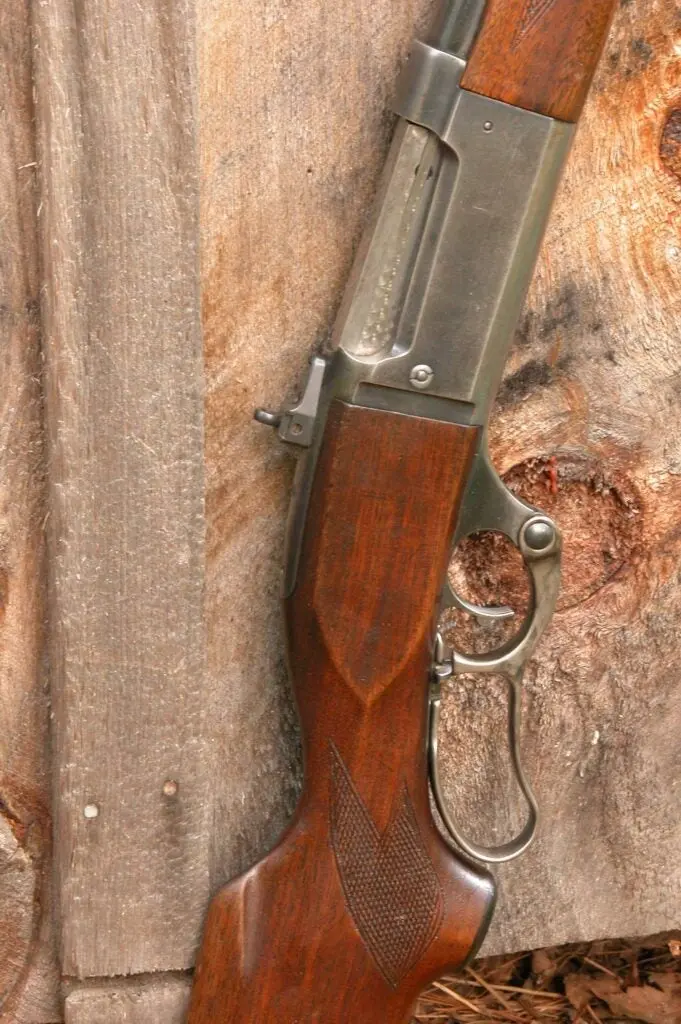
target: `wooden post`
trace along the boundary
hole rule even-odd
[[[41,221],[44,292],[46,413],[49,475],[50,659],[54,727],[55,839],[62,973],[74,979],[184,970],[191,966],[208,891],[209,749],[204,667],[202,353],[198,309],[198,195],[195,93],[194,10],[193,0],[155,0],[141,5],[112,0],[83,5],[57,0],[34,7],[37,51],[37,111],[42,179]],[[103,1009],[92,994],[97,1011],[70,1010],[71,1018],[113,1022],[130,1020],[123,997]],[[90,990],[68,997],[71,1008],[90,998]]]

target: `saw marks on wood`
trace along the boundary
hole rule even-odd
[[[65,1024],[183,1024],[186,1014],[190,989],[190,978],[179,975],[159,976],[136,979],[121,979],[84,985],[67,994],[65,1002]]]
[[[81,5],[58,1],[35,5],[38,121],[41,142],[46,416],[49,455],[51,592],[49,606],[57,865],[63,974],[80,978],[190,968],[208,895],[208,824],[212,770],[207,731],[210,707],[204,688],[203,569],[203,382],[198,304],[198,171],[195,98],[194,6],[192,0],[157,0],[140,5],[117,0]]]

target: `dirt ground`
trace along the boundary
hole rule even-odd
[[[633,1024],[681,1024],[681,931],[639,939],[627,939],[578,944],[476,961],[459,975],[442,978],[423,994],[413,1024],[489,1024],[500,1021],[516,1024]]]

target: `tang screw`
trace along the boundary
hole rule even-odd
[[[409,379],[412,386],[418,389],[427,389],[434,379],[434,370],[428,365],[424,364],[420,364],[412,368]]]

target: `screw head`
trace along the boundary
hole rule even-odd
[[[420,364],[412,368],[409,379],[412,386],[418,389],[425,389],[429,387],[434,378],[434,371],[428,364]]]
[[[524,536],[524,540],[528,548],[536,552],[541,552],[546,550],[554,543],[555,537],[555,529],[552,524],[547,521],[538,520],[529,524],[525,530]]]

